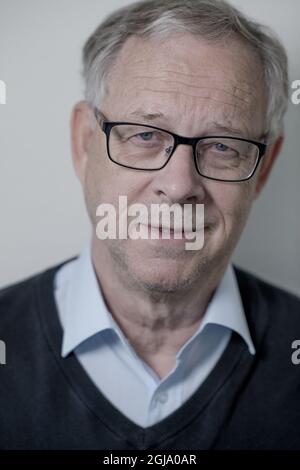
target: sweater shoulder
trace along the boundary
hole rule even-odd
[[[244,303],[251,303],[251,297],[256,299],[259,305],[263,306],[263,310],[267,310],[274,324],[284,322],[286,327],[290,324],[292,328],[296,324],[300,326],[300,297],[295,294],[264,279],[240,268],[235,266],[235,271],[242,298]]]
[[[29,312],[33,309],[35,290],[37,286],[42,282],[44,278],[51,278],[50,274],[54,274],[65,264],[74,259],[74,257],[47,268],[19,281],[8,285],[0,289],[0,322],[1,330],[3,331],[6,324],[12,325],[15,318],[16,319],[20,320],[20,314],[23,318],[28,316]]]
[[[264,293],[266,295],[271,298],[280,298],[287,302],[291,302],[296,304],[300,304],[300,298],[298,295],[291,292],[264,279],[263,278],[243,269],[235,265],[234,267],[237,277],[239,283],[244,285],[248,284],[248,287],[258,288],[260,292]]]

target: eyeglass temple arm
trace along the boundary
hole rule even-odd
[[[100,126],[102,127],[103,123],[108,120],[106,118],[103,114],[97,107],[93,107],[93,111],[96,118]]]

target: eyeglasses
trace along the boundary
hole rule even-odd
[[[203,177],[218,181],[239,182],[250,179],[254,174],[262,157],[266,153],[267,144],[247,139],[225,136],[183,137],[158,127],[131,122],[108,121],[98,108],[94,108],[94,113],[100,127],[106,136],[107,153],[110,160],[119,165],[130,169],[154,171],[165,167],[174,153],[178,145],[192,145],[195,166],[198,173]]]

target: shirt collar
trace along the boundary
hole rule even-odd
[[[229,264],[222,279],[217,288],[207,308],[202,322],[200,326],[201,330],[208,324],[215,324],[224,326],[235,332],[241,336],[247,345],[250,353],[253,355],[255,354],[255,348],[250,333],[245,314],[239,290],[235,273],[232,264]]]
[[[56,280],[56,289],[61,289],[64,284],[65,291],[63,312],[60,313],[64,333],[61,353],[64,358],[80,344],[92,336],[105,330],[115,331],[122,340],[127,342],[122,332],[106,307],[91,259],[91,248],[89,243],[77,259],[68,265],[63,266],[58,273]],[[251,354],[255,354],[255,349],[250,335],[235,275],[232,265],[230,263],[208,306],[199,329],[193,337],[201,332],[206,324],[215,324],[223,326],[238,333],[246,343]]]
[[[65,277],[68,283],[66,287],[62,320],[64,333],[62,347],[62,357],[66,356],[81,343],[90,337],[102,331],[116,328],[114,322],[105,304],[95,272],[93,267],[91,258],[90,245],[87,245],[78,258],[72,262],[71,270]],[[61,285],[64,277],[64,273],[62,273],[62,278],[58,279],[57,286]]]

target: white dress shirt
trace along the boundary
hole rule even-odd
[[[88,244],[79,257],[63,265],[57,273],[55,279],[55,296],[60,320],[63,330],[62,356],[64,357],[73,352],[92,381],[111,403],[122,413],[135,423],[143,427],[148,427],[160,421],[177,409],[197,390],[218,362],[230,339],[232,331],[237,332],[246,343],[251,354],[255,354],[255,349],[251,339],[240,296],[233,268],[229,265],[207,308],[199,328],[181,348],[176,356],[176,366],[161,380],[155,373],[137,354],[108,310],[103,298],[91,259],[90,243]]]

